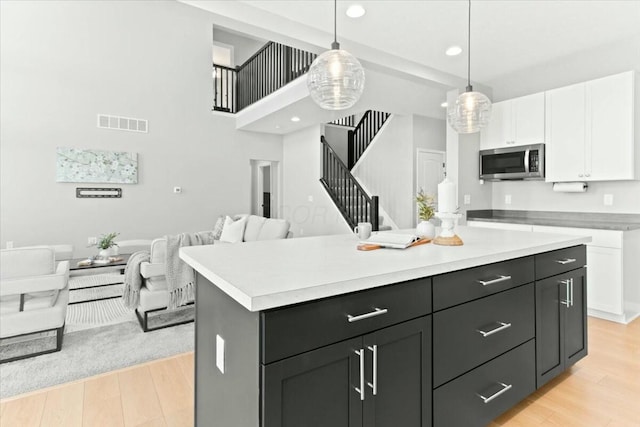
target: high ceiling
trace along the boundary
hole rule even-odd
[[[632,37],[640,36],[640,0],[473,0],[471,6],[471,79],[486,85],[502,76],[568,55]],[[403,62],[405,67],[414,65],[431,69],[439,83],[458,86],[467,75],[467,22],[468,2],[463,0],[432,1],[380,0],[338,0],[338,40],[344,48],[365,60],[382,55],[387,63],[393,61]],[[329,0],[228,0],[218,1],[182,0],[187,3],[209,10],[236,22],[246,24],[246,31],[261,29],[267,31],[254,35],[272,39],[278,34],[289,41],[293,40],[328,49],[333,38],[333,2]],[[346,8],[355,3],[363,5],[367,12],[363,17],[355,19],[345,16]],[[463,47],[463,54],[449,58],[443,53],[451,44]],[[629,55],[640,54],[640,48]]]

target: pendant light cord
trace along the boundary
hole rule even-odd
[[[470,60],[471,56],[470,53],[471,47],[470,49],[471,38],[470,34],[471,30],[471,0],[469,0],[468,3],[468,82],[467,91],[471,91],[472,89],[471,83],[470,80]]]
[[[334,0],[334,40],[331,46],[332,49],[340,49],[340,45],[337,41],[337,0]]]

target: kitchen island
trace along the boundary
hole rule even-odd
[[[403,250],[356,251],[357,236],[341,235],[182,248],[179,255],[198,272],[196,292],[196,425],[224,426],[427,426],[484,425],[587,354],[584,245],[590,238],[459,227],[457,231],[465,245],[457,247],[423,245]]]

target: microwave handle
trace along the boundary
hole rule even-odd
[[[525,151],[525,155],[524,162],[525,172],[528,173],[530,172],[530,167],[529,163],[530,159],[529,160],[530,154],[530,149],[526,149]]]

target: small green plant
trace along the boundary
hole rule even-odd
[[[435,206],[434,197],[424,193],[423,189],[421,189],[417,194],[415,199],[417,203],[418,207],[418,215],[421,220],[427,221],[433,217],[435,213]]]
[[[118,244],[113,240],[120,234],[116,232],[101,235],[96,244],[96,246],[100,249],[108,249],[114,246],[118,246]]]

